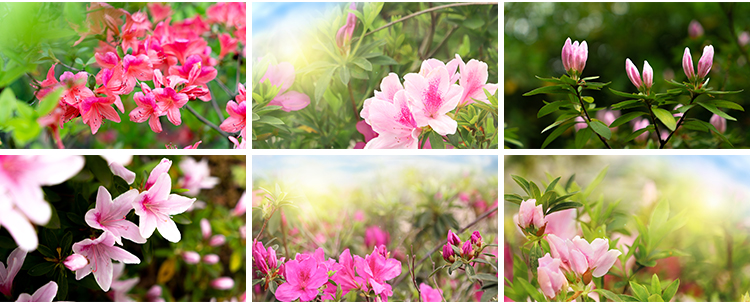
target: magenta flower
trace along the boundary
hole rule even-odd
[[[490,103],[484,91],[485,89],[491,94],[495,94],[499,85],[495,84],[487,84],[488,74],[488,66],[486,63],[473,59],[472,59],[467,63],[465,65],[460,56],[456,53],[456,59],[458,62],[460,69],[460,74],[459,85],[463,88],[463,92],[458,104],[464,105],[474,103],[474,99],[486,103]]]
[[[569,75],[574,79],[578,79],[585,67],[588,55],[588,47],[586,41],[582,41],[579,46],[578,40],[571,44],[571,39],[567,38],[562,50],[562,60],[564,68]]]
[[[704,47],[703,53],[700,59],[698,64],[697,71],[698,77],[702,79],[705,78],[712,67],[714,54],[714,49],[712,45],[707,45],[709,46]]]
[[[545,217],[543,213],[543,207],[540,205],[536,205],[536,199],[528,199],[530,200],[523,201],[520,205],[519,213],[513,217],[515,223],[519,225],[520,228],[525,229],[529,227],[530,225],[534,225],[535,228],[540,229],[544,226],[546,222]]]
[[[459,237],[453,232],[449,228],[449,231],[447,235],[447,242],[450,244],[457,246],[461,245],[461,241]]]
[[[224,132],[234,133],[240,131],[246,127],[246,102],[244,101],[240,102],[239,104],[231,100],[226,104],[226,110],[229,115],[230,116],[221,123],[220,127]]]
[[[200,262],[201,258],[200,254],[196,252],[192,251],[187,251],[182,253],[182,257],[185,262],[192,265],[192,264],[196,264]]]
[[[178,164],[184,176],[179,180],[178,185],[185,189],[189,189],[184,194],[192,197],[197,196],[201,189],[208,189],[212,188],[219,183],[219,178],[210,176],[210,171],[207,159],[202,159],[199,163],[194,158],[186,157]]]
[[[88,211],[85,216],[85,221],[90,227],[103,230],[112,234],[117,244],[122,245],[122,238],[130,240],[134,242],[142,244],[147,240],[141,236],[137,226],[125,218],[129,212],[133,209],[133,202],[138,195],[138,191],[133,189],[122,194],[113,200],[107,189],[100,185],[98,190],[95,208]]]
[[[72,248],[75,254],[83,255],[88,260],[88,264],[82,268],[76,271],[76,280],[79,280],[93,272],[95,280],[105,292],[109,291],[113,280],[113,269],[112,260],[116,260],[128,264],[137,264],[141,262],[136,256],[118,247],[114,246],[115,242],[114,236],[108,232],[104,232],[96,240],[86,239],[73,244]]]
[[[393,258],[387,258],[381,254],[379,254],[376,248],[372,253],[368,255],[363,259],[359,258],[355,263],[357,271],[364,279],[366,283],[375,293],[379,295],[383,301],[387,301],[387,298],[393,294],[391,287],[386,281],[390,280],[401,274],[401,263],[397,260]]]
[[[453,263],[455,260],[455,253],[450,245],[451,244],[445,244],[442,249],[441,253],[445,261]]]
[[[171,188],[171,179],[168,173],[161,173],[152,187],[138,195],[133,203],[133,207],[136,213],[139,217],[139,228],[141,236],[148,239],[153,234],[154,230],[158,228],[160,234],[167,240],[171,242],[177,242],[181,240],[181,235],[176,225],[170,216],[183,213],[197,200],[193,198],[189,198],[175,194],[170,194]]]
[[[41,186],[49,186],[59,184],[74,176],[83,168],[84,160],[83,156],[25,156],[21,155],[9,156],[0,156],[0,226],[5,227],[20,248],[28,252],[36,249],[39,241],[31,223],[45,226],[51,217],[51,209],[45,200]]]
[[[181,119],[180,108],[187,104],[189,99],[187,94],[175,91],[173,88],[168,87],[164,88],[156,88],[152,91],[155,100],[160,112],[167,115],[169,121],[178,127],[181,123]]]
[[[276,105],[281,106],[283,111],[289,112],[303,109],[310,104],[310,98],[306,95],[302,93],[294,91],[288,91],[294,82],[295,78],[295,73],[293,65],[287,62],[282,62],[277,65],[269,65],[264,76],[261,78],[260,83],[264,83],[267,79],[272,86],[280,86],[279,96],[278,94],[268,105]]]
[[[350,253],[349,249],[345,249],[339,257],[339,262],[337,268],[337,272],[330,278],[342,287],[342,295],[346,295],[351,290],[357,290],[363,286],[365,282],[362,277],[356,276],[355,271],[355,261],[362,258],[356,255],[352,256]]]
[[[234,286],[234,281],[232,278],[226,277],[222,277],[215,279],[210,282],[210,286],[215,289],[220,290],[229,290],[233,288]]]
[[[715,114],[713,114],[709,121],[720,133],[724,133],[726,131],[726,127],[727,121],[726,119]]]
[[[434,289],[430,286],[424,283],[420,283],[421,300],[424,302],[442,302],[442,290],[438,288],[439,289]]]
[[[474,231],[471,236],[470,239],[472,244],[474,245],[481,246],[482,242],[482,237],[479,231]]]
[[[285,274],[287,282],[281,285],[276,289],[275,296],[279,301],[290,302],[298,299],[303,302],[312,301],[318,294],[318,289],[328,282],[328,272],[325,266],[319,265],[314,257],[310,257],[302,260],[297,259],[289,261],[285,265]]]
[[[365,245],[368,249],[371,248],[382,245],[388,245],[390,238],[389,232],[383,231],[380,227],[376,226],[370,226],[365,230],[364,237],[364,241]]]
[[[136,92],[133,97],[134,101],[138,106],[129,113],[130,121],[139,123],[148,120],[150,128],[156,133],[159,133],[163,130],[159,118],[160,116],[164,115],[159,108],[156,101],[156,97],[154,95],[145,83],[141,83],[143,91],[141,92]]]
[[[472,246],[472,244],[470,240],[466,240],[468,241],[465,241],[461,249],[461,254],[462,252],[463,257],[471,259],[474,255],[474,252]]]
[[[140,281],[140,277],[136,277],[124,280],[118,280],[123,275],[125,264],[121,263],[113,263],[113,280],[111,286],[111,290],[106,294],[115,302],[136,302],[127,295],[130,290]]]
[[[75,271],[80,269],[84,267],[88,264],[88,260],[83,256],[78,254],[72,254],[67,257],[64,261],[64,266],[71,271]]]
[[[50,281],[45,285],[41,287],[31,295],[24,293],[20,294],[16,302],[52,302],[56,295],[58,290],[58,286],[56,282]]]
[[[357,19],[356,15],[353,13],[348,13],[347,16],[345,25],[340,28],[337,32],[336,37],[336,42],[339,48],[343,49],[345,44],[347,44],[350,42],[356,25]],[[352,10],[356,10],[356,5],[353,1],[348,8]]]
[[[689,36],[691,39],[695,39],[700,37],[704,35],[704,30],[701,24],[696,20],[692,20],[689,24],[688,31]]]
[[[20,270],[25,260],[27,252],[19,247],[13,250],[10,254],[7,259],[7,267],[0,261],[0,292],[7,296],[11,295],[13,281],[17,274]]]
[[[552,258],[549,253],[543,257],[538,259],[539,265],[537,269],[538,275],[538,282],[542,291],[548,298],[552,299],[561,291],[563,284],[567,283],[565,277],[560,269],[562,263],[559,258]]]
[[[410,102],[417,126],[421,127],[429,125],[434,131],[443,136],[455,133],[457,128],[457,122],[446,114],[456,108],[460,100],[464,90],[460,85],[450,83],[450,78],[446,69],[439,67],[430,72],[426,77],[414,73],[410,73],[404,76],[405,81],[404,83],[405,89],[411,99]]]

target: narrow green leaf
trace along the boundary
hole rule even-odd
[[[570,122],[562,125],[558,127],[547,137],[542,145],[542,148],[544,148],[550,143],[565,132],[566,130],[575,124],[575,122]]]
[[[583,199],[587,199],[590,195],[598,186],[603,180],[606,175],[609,166],[606,166],[605,168],[600,171],[594,179],[586,188],[583,192]]]
[[[599,135],[605,138],[606,139],[610,139],[611,137],[611,131],[608,126],[603,123],[604,122],[594,120],[590,122],[589,126]]]
[[[550,183],[545,190],[545,193],[549,192],[555,189],[556,184],[558,183],[561,178],[562,177],[558,177],[551,181]]]
[[[548,86],[537,88],[529,92],[523,94],[523,96],[529,96],[539,94],[556,94],[569,93],[569,91],[563,87],[559,85],[550,85],[552,86]]]
[[[664,302],[664,301],[660,295],[658,294],[653,294],[648,298],[648,302]]]
[[[611,106],[611,109],[616,110],[627,109],[642,106],[641,101],[642,100],[627,100],[615,104]]]
[[[639,94],[631,94],[623,92],[618,91],[611,88],[610,87],[610,91],[614,93],[616,95],[627,98],[635,99],[639,99],[644,98],[644,96]]]
[[[593,291],[603,295],[608,299],[615,302],[622,302],[622,300],[614,293],[608,290],[604,289],[596,289]]]
[[[676,129],[676,122],[674,117],[671,112],[668,111],[663,109],[654,107],[652,110],[655,116],[668,128],[673,131]]]
[[[616,120],[612,122],[609,127],[612,128],[616,127],[631,121],[636,118],[645,115],[647,115],[647,113],[639,111],[634,111],[636,112],[632,112],[625,114],[624,114],[616,119]]]
[[[336,69],[336,66],[325,71],[317,81],[315,85],[315,98],[316,102],[320,100],[328,87],[330,83],[330,81]]]
[[[647,301],[650,295],[646,287],[633,281],[630,281],[630,286],[632,291],[639,300],[643,301]]]
[[[575,146],[578,150],[584,147],[591,137],[592,133],[592,130],[588,127],[585,128],[580,130],[576,132],[575,139]]]
[[[549,103],[548,103],[540,109],[537,115],[538,119],[549,114],[555,111],[559,110],[560,107],[565,105],[570,104],[570,101],[557,101]]]
[[[366,59],[362,57],[357,57],[352,60],[352,63],[367,71],[372,71],[372,66],[371,62]]]
[[[737,121],[735,118],[730,116],[713,105],[707,104],[700,102],[696,103],[700,105],[711,112],[719,116],[728,120]]]
[[[574,208],[581,207],[584,205],[583,204],[576,202],[565,202],[561,203],[551,207],[544,215],[548,215],[552,213],[564,210]]]
[[[734,102],[723,100],[711,100],[709,101],[705,101],[701,102],[702,104],[711,105],[712,105],[716,107],[720,107],[744,111],[744,108],[738,104]]]
[[[662,290],[660,281],[656,273],[654,273],[652,277],[651,286],[651,291],[649,291],[653,294],[661,294]]]
[[[679,279],[675,279],[670,285],[665,288],[663,292],[662,297],[664,301],[670,301],[673,297],[677,291],[679,287],[680,281]]]

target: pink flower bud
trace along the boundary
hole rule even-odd
[[[215,235],[210,239],[209,244],[210,246],[215,247],[223,245],[225,243],[226,239],[224,235],[218,234],[220,235]]]
[[[571,67],[571,63],[570,63],[572,52],[573,52],[571,40],[570,38],[567,38],[562,49],[561,55],[564,68],[566,72],[570,71]]]
[[[146,300],[150,302],[165,302],[165,300],[161,297],[162,295],[162,289],[159,285],[154,285],[147,291],[146,296]]]
[[[545,223],[543,211],[543,207],[541,205],[537,206],[535,199],[530,199],[521,203],[518,215],[514,218],[517,224],[523,229],[527,228],[531,225],[534,225],[538,229],[542,228]]]
[[[688,33],[690,38],[695,39],[700,37],[704,35],[704,30],[701,24],[696,20],[692,20],[689,25],[688,29]]]
[[[588,55],[588,47],[586,41],[580,42],[576,41],[571,44],[571,39],[568,37],[563,47],[561,55],[562,55],[563,66],[568,74],[575,79],[580,75],[585,67]]]
[[[653,83],[653,77],[654,73],[652,68],[647,61],[644,61],[643,72],[643,79],[642,77],[643,85],[647,91],[648,90],[652,87]]]
[[[561,290],[566,281],[565,277],[560,269],[562,263],[559,258],[552,258],[549,253],[543,257],[538,259],[539,265],[537,269],[538,275],[538,282],[543,293],[550,299],[554,298]]]
[[[463,245],[461,249],[461,252],[464,257],[469,258],[473,257],[474,254],[471,242],[470,240],[467,240]]]
[[[693,63],[690,51],[688,47],[686,47],[684,53],[683,57],[682,62],[683,69],[688,79],[688,80],[692,80],[695,76],[694,68],[693,67]]]
[[[267,250],[268,255],[267,258],[267,262],[269,269],[275,269],[277,266],[277,262],[276,253],[274,249],[270,247],[268,247]]]
[[[579,74],[584,70],[586,63],[588,55],[588,49],[587,42],[583,41],[580,45],[576,53],[575,59],[576,59],[575,65],[575,69],[577,70]]]
[[[336,37],[336,42],[339,48],[343,48],[344,45],[350,42],[356,25],[357,19],[356,15],[352,13],[348,13],[345,25],[340,28],[337,32]],[[352,10],[356,10],[356,4],[352,2],[348,8]]]
[[[204,218],[200,220],[200,225],[202,234],[204,239],[208,239],[211,236],[212,232],[210,222],[206,219]]]
[[[748,45],[749,42],[750,44],[750,33],[749,33],[746,31],[743,32],[739,34],[738,41],[739,45],[744,47],[744,46]]]
[[[200,255],[196,252],[190,251],[186,251],[188,252],[183,252],[182,255],[184,261],[189,264],[195,264],[199,263],[201,259]]]
[[[218,255],[214,254],[208,254],[203,257],[203,262],[207,264],[212,265],[218,263],[220,259]]]
[[[724,133],[726,130],[726,126],[727,122],[726,119],[715,114],[713,114],[709,121],[720,133]]]
[[[452,259],[452,256],[456,255],[455,254],[450,244],[446,244],[443,246],[442,255],[443,257],[446,262],[454,262],[454,259]]]
[[[640,90],[643,84],[642,85],[641,78],[639,72],[637,68],[629,58],[627,58],[626,61],[626,72],[628,76],[628,77],[634,86],[635,86]]]
[[[714,54],[714,49],[712,45],[704,47],[703,53],[699,61],[698,66],[698,77],[702,79],[705,78],[712,67]]]
[[[588,125],[586,122],[586,121],[582,116],[578,116],[575,120],[574,129],[577,131],[588,127]]]
[[[447,238],[447,242],[453,245],[459,246],[461,243],[461,241],[459,237],[449,229],[448,235]]]
[[[78,254],[74,254],[69,256],[64,260],[64,266],[71,271],[75,271],[82,268],[88,264],[88,260],[83,256]]]
[[[644,119],[640,120],[636,120],[634,124],[633,125],[633,131],[636,131],[645,128],[650,125],[650,121],[649,120],[644,118]],[[641,134],[635,138],[635,140],[640,141],[646,141],[648,138],[649,132],[647,131]]]
[[[471,239],[471,243],[475,245],[481,245],[482,241],[482,237],[480,233],[478,231],[474,231],[471,236],[470,239]]]
[[[210,282],[210,286],[218,290],[229,290],[233,288],[234,286],[234,280],[228,277],[220,277]]]

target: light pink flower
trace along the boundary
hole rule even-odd
[[[299,258],[290,261],[285,264],[285,274],[287,282],[279,286],[274,294],[279,301],[290,302],[298,299],[303,302],[310,301],[314,299],[318,294],[318,289],[327,283],[328,279],[327,268],[323,265],[319,265],[316,259],[312,257],[303,259]]]
[[[628,76],[628,77],[634,86],[635,86],[640,90],[644,84],[641,82],[641,78],[639,72],[637,68],[629,58],[627,58],[626,61],[626,72]]]
[[[112,162],[108,165],[113,174],[122,178],[127,182],[125,183],[132,184],[135,180],[136,176],[134,172],[131,171],[126,168],[121,164],[116,162]]]
[[[377,247],[372,253],[368,255],[363,259],[360,258],[355,262],[356,270],[364,279],[369,288],[373,290],[375,294],[380,295],[380,297],[383,301],[387,301],[387,298],[393,294],[391,286],[386,281],[390,280],[401,274],[401,263],[397,260],[393,258],[387,258],[378,252]]]
[[[410,98],[404,89],[395,94],[393,102],[375,98],[363,108],[361,115],[374,131],[378,133],[378,137],[373,138],[365,145],[365,149],[386,149],[390,148],[403,149],[416,149],[418,146],[418,138],[419,132],[418,125],[415,119],[415,115],[412,111]]]
[[[244,191],[238,202],[232,212],[233,217],[234,216],[240,216],[246,213],[246,200],[247,202],[246,195],[246,191]]]
[[[609,250],[609,241],[606,239],[598,238],[589,243],[585,240],[577,236],[570,240],[564,240],[553,234],[548,234],[546,238],[550,245],[550,250],[553,257],[560,258],[566,270],[582,275],[590,270],[593,277],[600,277],[606,274],[621,253],[619,250]]]
[[[711,117],[709,122],[721,133],[724,133],[726,130],[727,121],[726,119],[715,114],[714,113]]]
[[[543,207],[540,205],[536,205],[536,199],[531,199],[524,201],[520,204],[519,213],[513,217],[515,224],[517,224],[523,229],[527,228],[531,225],[538,229],[542,228],[546,222],[545,217],[543,211]]]
[[[219,235],[213,235],[209,241],[209,245],[213,247],[215,247],[220,246],[224,244],[226,240],[224,235],[219,234]]]
[[[97,284],[106,292],[110,289],[113,279],[113,267],[112,260],[116,260],[128,264],[137,264],[141,262],[136,256],[118,247],[114,246],[115,242],[114,236],[108,232],[104,232],[96,240],[87,239],[74,243],[72,248],[75,254],[81,255],[87,258],[88,264],[82,268],[76,271],[76,280],[79,280],[93,272]]]
[[[488,74],[488,66],[486,63],[473,59],[472,59],[467,63],[465,65],[460,56],[456,53],[456,59],[458,62],[460,69],[460,74],[459,85],[463,88],[463,92],[459,104],[464,105],[474,103],[474,99],[486,103],[490,103],[484,91],[485,89],[491,94],[495,94],[498,88],[498,84],[487,84]]]
[[[746,31],[744,31],[740,33],[738,37],[738,41],[739,45],[744,47],[745,46],[749,43],[750,43],[750,33]]]
[[[210,282],[210,286],[215,289],[220,290],[229,290],[233,288],[234,286],[234,281],[232,278],[226,277],[222,277],[215,279]]]
[[[643,72],[642,77],[644,87],[646,90],[650,90],[653,84],[653,77],[654,73],[652,68],[647,61],[644,61]]]
[[[5,227],[21,249],[28,251],[35,250],[38,244],[38,239],[31,223],[42,225],[46,225],[51,216],[51,209],[45,200],[41,186],[49,186],[59,184],[74,176],[83,168],[84,160],[83,156],[32,156],[26,155],[4,156],[0,155],[0,226]]]
[[[414,73],[410,73],[404,76],[405,81],[404,86],[410,98],[410,102],[417,126],[422,127],[428,125],[437,133],[444,136],[450,134],[455,134],[457,127],[457,122],[446,114],[456,108],[460,100],[464,90],[460,85],[450,83],[450,76],[445,68],[439,67],[430,72],[426,77]]]
[[[336,38],[336,42],[339,48],[343,49],[344,45],[350,43],[357,21],[357,16],[353,13],[347,13],[346,23],[337,31]],[[356,4],[352,2],[349,7],[350,10],[356,10]]]
[[[564,239],[571,239],[576,236],[577,232],[576,219],[576,209],[565,209],[567,210],[558,211],[545,216],[545,220],[547,225],[545,228],[545,234],[553,234]]]
[[[207,158],[197,162],[194,158],[186,157],[178,164],[184,176],[179,180],[178,185],[185,189],[189,189],[182,194],[193,197],[198,195],[200,189],[208,189],[212,188],[219,183],[219,178],[210,176],[210,171]]]
[[[124,280],[118,280],[123,275],[125,264],[121,263],[113,263],[113,280],[111,286],[111,290],[106,294],[115,302],[135,302],[126,294],[140,281],[139,277],[136,277]]]
[[[433,70],[439,67],[445,68],[448,72],[450,76],[450,83],[454,84],[458,81],[461,74],[458,73],[458,69],[460,65],[463,65],[463,61],[457,53],[455,58],[448,62],[447,64],[437,59],[432,58],[423,61],[419,70],[419,74],[425,77]]]
[[[196,264],[200,262],[201,258],[200,254],[196,252],[192,251],[187,251],[182,253],[182,257],[185,262],[189,264]]]
[[[64,261],[64,263],[65,267],[71,271],[75,271],[80,269],[84,267],[88,264],[88,260],[83,256],[78,254],[72,254],[67,257]]]
[[[430,286],[424,283],[420,283],[421,300],[424,302],[442,302],[442,290],[438,288],[439,289],[434,289]]]
[[[633,131],[636,131],[647,127],[650,125],[650,121],[644,118],[641,120],[636,119],[636,121],[633,121]],[[635,138],[636,141],[645,142],[648,138],[649,133],[650,132],[646,131],[641,134]]]
[[[165,302],[164,298],[162,298],[162,288],[158,285],[154,285],[147,291],[146,296],[146,300],[150,302]]]
[[[52,302],[55,297],[57,293],[58,287],[57,282],[51,281],[45,285],[41,287],[31,295],[24,293],[20,294],[16,302]]]
[[[697,74],[700,79],[705,78],[712,67],[714,54],[714,49],[712,45],[709,45],[704,47],[702,56],[699,61],[697,69]]]
[[[560,259],[551,257],[549,253],[543,257],[538,259],[539,265],[537,269],[538,275],[538,282],[543,293],[550,299],[554,298],[561,290],[566,281],[565,277],[560,269],[562,263]]]
[[[207,219],[204,218],[200,220],[200,225],[202,234],[204,239],[208,239],[211,235],[212,231],[210,223]]]
[[[370,226],[365,230],[364,237],[365,246],[369,249],[377,246],[384,245],[388,245],[390,238],[390,234],[377,226]]]
[[[144,189],[150,189],[155,183],[159,177],[163,173],[167,173],[171,167],[172,161],[164,157],[157,166],[152,170],[147,179]]]
[[[207,264],[212,265],[217,263],[220,261],[220,257],[218,255],[214,254],[208,254],[203,256],[202,261]]]
[[[690,51],[688,47],[686,47],[683,55],[682,62],[683,69],[688,79],[688,80],[692,81],[695,76],[694,68],[692,59]]]
[[[13,250],[10,254],[7,259],[7,267],[0,261],[0,292],[7,296],[11,296],[12,287],[14,279],[24,263],[27,252],[19,247]]]
[[[588,46],[586,41],[578,42],[571,43],[571,39],[567,38],[562,50],[562,60],[564,68],[568,74],[576,80],[581,74],[585,67],[588,55]]]
[[[134,242],[142,244],[147,240],[141,236],[136,225],[126,219],[127,214],[133,209],[133,202],[138,195],[138,191],[134,189],[128,191],[122,194],[113,200],[107,189],[99,185],[95,208],[88,211],[85,216],[85,221],[90,227],[103,230],[112,234],[117,244],[122,245],[122,238],[130,240]]]
[[[177,242],[181,240],[181,235],[176,225],[170,216],[183,213],[194,203],[196,199],[182,196],[175,194],[170,194],[171,188],[171,179],[168,173],[161,173],[152,187],[138,195],[133,203],[136,215],[139,215],[139,228],[141,236],[148,239],[153,234],[154,230],[158,228],[161,235],[170,242]]]
[[[267,80],[274,86],[280,86],[279,96],[278,94],[268,105],[276,105],[281,106],[283,111],[289,112],[303,109],[310,103],[310,99],[307,95],[294,91],[286,91],[293,85],[295,78],[295,73],[294,68],[291,63],[286,62],[282,62],[277,65],[269,65],[264,76],[260,79],[260,84]]]

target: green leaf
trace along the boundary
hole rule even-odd
[[[40,102],[36,110],[39,117],[42,117],[50,113],[58,104],[59,100],[62,95],[64,88],[61,87],[47,94]]]
[[[46,274],[54,269],[56,265],[56,263],[50,262],[46,262],[46,261],[38,264],[32,267],[28,270],[28,274],[31,276],[41,276]]]
[[[463,26],[470,29],[474,30],[478,29],[484,25],[485,23],[486,22],[482,19],[478,18],[468,18],[463,22]]]
[[[647,301],[650,295],[646,287],[633,281],[630,281],[630,285],[631,289],[637,298],[642,301]]]
[[[334,68],[330,68],[323,73],[320,78],[318,78],[316,83],[315,86],[315,97],[316,103],[318,100],[319,102],[322,97],[325,91],[328,87],[330,83],[330,81],[336,69],[336,67],[332,67]]]
[[[735,118],[730,116],[713,105],[702,103],[704,102],[698,102],[696,103],[700,105],[711,112],[719,116],[728,120],[737,121]]]
[[[514,194],[505,194],[504,197],[505,201],[506,201],[520,205],[520,204],[523,200],[523,198],[518,195]]]
[[[615,104],[610,107],[614,110],[627,109],[642,106],[641,101],[642,100],[627,100]]]
[[[433,131],[429,133],[429,139],[432,149],[445,149],[445,143],[440,135]]]
[[[633,132],[629,135],[622,141],[626,142],[630,142],[631,141],[640,135],[648,131],[653,130],[653,127],[650,126],[648,127],[637,130]]]
[[[547,137],[542,145],[542,148],[544,148],[550,143],[561,135],[569,128],[575,124],[575,122],[570,122],[562,125],[558,127]]]
[[[515,175],[511,175],[512,179],[528,194],[530,194],[530,187],[529,182],[522,177]]]
[[[548,215],[555,212],[573,208],[581,207],[584,205],[583,204],[576,202],[565,202],[561,203],[551,207],[544,215]]]
[[[0,127],[4,126],[12,116],[13,112],[16,108],[17,101],[14,93],[11,88],[5,88],[0,95]]]
[[[584,102],[589,103],[594,103],[594,98],[589,96],[583,96],[582,99]]]
[[[668,202],[663,198],[657,205],[652,213],[650,217],[648,229],[650,235],[654,235],[655,231],[659,230],[662,226],[667,220],[670,212]]]
[[[657,275],[658,274],[653,274],[651,284],[651,293],[656,293],[661,294],[662,291],[661,284]]]
[[[644,98],[644,96],[640,94],[631,94],[623,92],[618,91],[611,88],[610,87],[610,91],[619,96],[632,99],[640,99]]]
[[[514,278],[514,282],[518,282],[535,301],[547,301],[545,297],[533,286],[527,281],[525,279],[521,278]]]
[[[605,138],[606,139],[610,139],[611,137],[611,131],[607,125],[600,121],[595,120],[590,122],[589,126],[599,135]]]
[[[660,295],[658,294],[653,294],[648,298],[648,302],[664,302],[664,301]]]
[[[190,224],[193,222],[188,218],[185,216],[181,214],[177,215],[173,215],[172,217],[172,220],[177,223],[185,225]]]
[[[498,284],[494,282],[494,286],[486,286],[482,288],[485,288],[481,300],[483,302],[490,302],[493,298],[498,296]]]
[[[486,273],[479,273],[475,275],[476,279],[477,279],[485,281],[492,281],[496,282],[498,281],[498,277],[494,275]]]
[[[691,130],[701,131],[704,132],[708,132],[709,130],[708,128],[699,122],[697,122],[694,120],[686,119],[681,126]]]
[[[595,289],[594,292],[596,292],[604,296],[608,299],[615,302],[622,302],[622,300],[614,293],[608,290],[604,289]]]
[[[671,112],[668,111],[663,109],[654,107],[652,110],[655,116],[668,128],[673,131],[676,129],[676,122],[674,117]]]
[[[569,93],[568,89],[566,89],[560,85],[550,85],[552,86],[548,86],[537,88],[529,92],[523,94],[523,96],[529,96],[539,94],[562,94]]]
[[[448,270],[448,274],[451,275],[453,271],[457,270],[458,269],[462,266],[462,262],[459,260],[457,260],[450,266]]]
[[[86,162],[86,167],[93,173],[96,178],[103,186],[107,187],[111,185],[113,177],[112,171],[110,170],[108,165],[106,161],[102,157],[98,156],[90,155],[85,156]]]
[[[679,287],[680,281],[679,279],[675,279],[670,285],[665,288],[663,292],[662,297],[664,301],[670,301],[673,297],[677,291]]]
[[[555,187],[561,178],[562,177],[558,177],[551,181],[550,183],[545,190],[545,193],[549,192],[555,189]]]
[[[618,294],[618,296],[621,300],[623,302],[641,302],[640,300],[635,297],[627,295],[622,294]]]
[[[275,117],[269,116],[264,116],[257,120],[258,123],[265,123],[273,125],[285,125],[285,123],[280,119]]]
[[[349,82],[351,75],[348,68],[346,67],[340,67],[339,72],[339,78],[342,83],[342,84],[346,86]]]
[[[371,62],[366,59],[362,57],[357,57],[352,60],[352,63],[367,71],[372,71],[372,66]]]
[[[37,251],[45,257],[50,258],[57,258],[57,257],[56,253],[47,246],[45,245],[39,244],[37,248]]]
[[[609,125],[611,126],[608,127],[613,128],[619,126],[641,116],[646,115],[647,115],[647,113],[639,111],[634,111],[636,112],[631,112],[623,115],[619,117]]]
[[[392,58],[386,55],[381,55],[369,59],[370,63],[373,65],[382,65],[380,66],[387,65],[400,65],[399,63]]]
[[[538,119],[549,114],[555,111],[559,110],[560,107],[565,105],[570,104],[570,101],[557,101],[549,103],[546,102],[545,101],[546,105],[542,107],[539,111],[537,115]]]
[[[744,111],[744,108],[738,104],[734,102],[723,100],[709,100],[711,101],[706,101],[700,102],[707,105],[711,105],[716,107],[720,107]]]
[[[586,188],[583,192],[583,199],[587,199],[590,195],[603,180],[606,175],[609,166],[607,166],[602,170],[600,171],[594,179]]]

